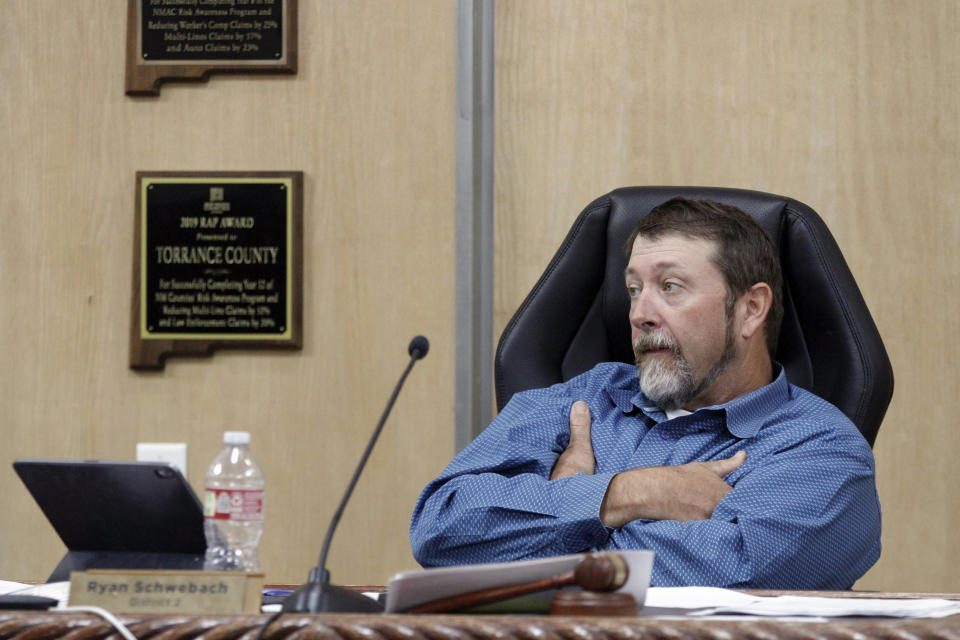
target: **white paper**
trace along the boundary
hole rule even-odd
[[[960,614],[960,602],[941,599],[831,598],[793,595],[775,596],[756,596],[732,590],[706,587],[678,587],[674,588],[652,587],[647,591],[645,607],[684,609],[689,616],[707,616],[721,614],[744,614],[775,617],[794,616],[836,617],[851,616],[914,618],[928,617],[933,618]]]
[[[399,612],[421,604],[449,596],[476,591],[493,587],[511,585],[543,579],[573,569],[585,554],[575,554],[560,557],[523,561],[439,568],[400,573],[391,578],[387,593],[386,612]],[[641,605],[648,587],[653,558],[653,551],[619,551],[631,568],[627,582],[619,591],[630,593]],[[549,597],[545,603],[549,606]]]
[[[0,580],[0,595],[6,595],[20,590],[21,589],[31,586],[26,584],[15,582]]]
[[[0,595],[27,595],[49,597],[58,600],[60,605],[65,605],[68,599],[70,583],[66,581],[34,585],[5,581],[0,581]]]
[[[16,593],[21,590],[33,586],[27,584],[15,582],[0,580],[0,595],[6,595]]]
[[[282,603],[276,603],[274,604],[266,604],[261,606],[261,613],[272,613],[279,612],[282,608]],[[364,595],[370,598],[375,601],[379,601],[380,592],[363,592],[363,596]]]
[[[833,598],[794,596],[778,596],[774,597],[759,598],[756,602],[745,605],[723,606],[691,613],[691,615],[710,615],[718,613],[743,613],[766,616],[791,616],[804,615],[829,617],[852,616],[911,618],[937,618],[960,614],[960,602],[941,599],[899,599]]]
[[[733,590],[711,587],[650,587],[647,591],[644,607],[687,609],[700,609],[712,607],[741,605],[753,602],[757,597]]]

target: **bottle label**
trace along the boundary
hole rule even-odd
[[[259,521],[263,519],[262,507],[263,499],[263,490],[233,490],[211,489],[207,488],[205,492],[204,509],[205,518],[253,521]]]

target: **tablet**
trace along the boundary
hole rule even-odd
[[[165,463],[82,460],[52,460],[18,459],[12,466],[68,550],[67,555],[51,576],[49,581],[69,579],[69,571],[91,568],[114,569],[201,569],[206,545],[204,536],[202,505],[186,480],[176,468]]]

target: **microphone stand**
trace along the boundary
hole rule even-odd
[[[392,394],[352,477],[345,493],[332,519],[326,534],[317,566],[310,571],[308,581],[288,596],[281,607],[283,612],[315,613],[330,612],[383,612],[383,605],[354,590],[330,584],[330,576],[326,568],[326,561],[333,535],[342,514],[404,382],[417,360],[425,356],[429,347],[427,339],[422,336],[416,336],[411,342],[408,349],[411,358]]]

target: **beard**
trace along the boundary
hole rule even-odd
[[[663,410],[680,409],[710,386],[723,372],[735,357],[732,321],[728,316],[724,346],[723,350],[706,375],[700,380],[695,379],[690,363],[683,354],[681,347],[676,341],[659,331],[647,334],[641,334],[632,342],[641,390],[645,396]],[[646,352],[655,349],[666,349],[670,353],[666,356],[644,357]]]

